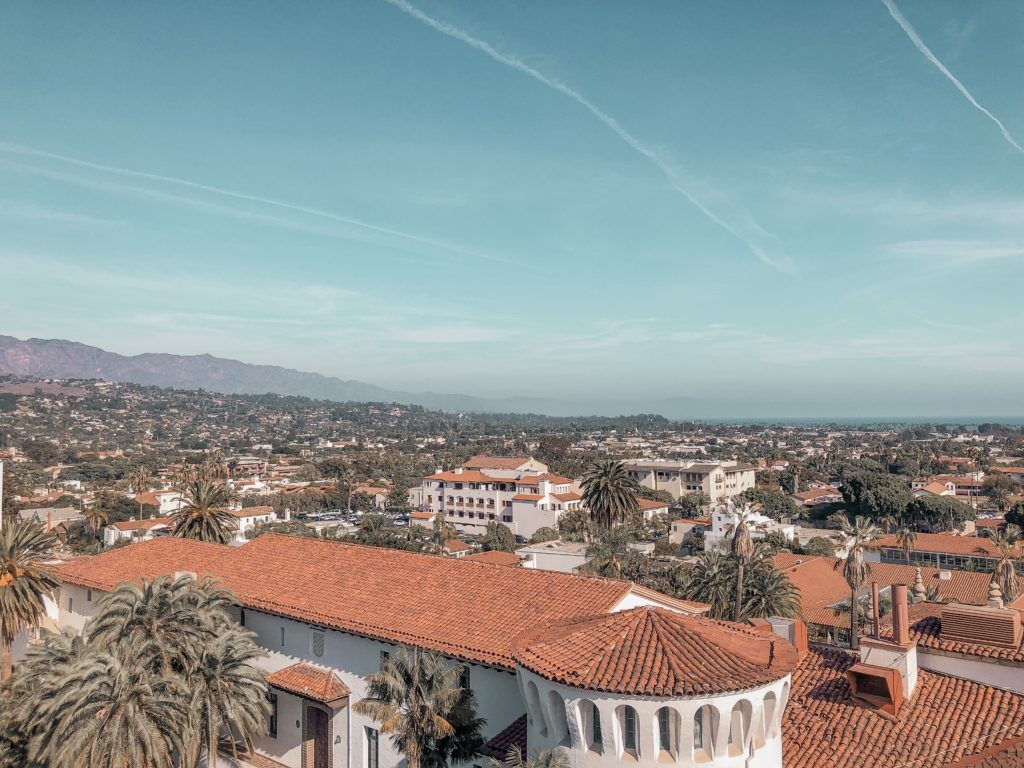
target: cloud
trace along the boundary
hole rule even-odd
[[[444,240],[419,235],[383,226],[324,210],[196,182],[183,178],[152,173],[98,163],[8,142],[0,142],[0,152],[23,157],[51,160],[91,170],[175,186],[200,192],[271,207],[338,223],[357,229],[478,259],[500,263],[518,264],[518,262]],[[210,202],[179,196],[164,196],[179,202],[187,202],[223,213],[230,211],[233,215],[254,217],[258,215],[223,206],[211,206]],[[122,190],[157,197],[160,193],[138,187],[122,186]],[[288,221],[277,217],[262,217],[266,221],[279,224]],[[46,173],[45,169],[21,165],[41,173]]]
[[[0,215],[14,218],[62,223],[113,226],[122,226],[124,222],[77,213],[52,209],[29,202],[13,200],[0,200]]]
[[[1007,142],[1019,152],[1024,153],[1024,148],[1015,140],[1001,120],[979,103],[971,93],[934,54],[922,40],[912,26],[892,0],[881,0],[888,10],[891,16],[903,30],[914,45],[960,92],[971,105],[991,120],[996,125]]]
[[[406,327],[392,331],[390,335],[394,341],[418,344],[484,343],[505,339],[511,336],[512,332],[502,329],[483,326],[459,325],[446,325],[429,327]]]
[[[461,42],[483,53],[492,59],[530,77],[551,89],[573,100],[609,129],[632,149],[653,163],[666,177],[672,189],[684,197],[710,220],[745,245],[757,259],[778,270],[789,273],[794,272],[794,266],[788,258],[773,259],[763,247],[741,233],[737,227],[725,220],[709,208],[684,187],[674,166],[632,134],[616,119],[600,108],[575,89],[527,64],[516,56],[499,51],[490,44],[471,35],[458,27],[436,19],[405,0],[384,0],[403,12],[438,32]]]
[[[1024,258],[1024,246],[1014,244],[985,241],[942,239],[908,241],[891,244],[887,249],[890,253],[900,257],[908,257],[927,261],[937,266],[956,268],[972,266],[992,262],[999,262]]]

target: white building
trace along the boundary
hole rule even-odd
[[[713,504],[736,496],[745,490],[755,487],[756,466],[734,461],[715,462],[673,461],[659,459],[638,459],[624,461],[631,477],[641,485],[650,489],[667,491],[675,500],[690,493],[705,493]]]
[[[269,523],[277,520],[277,516],[272,507],[268,506],[255,506],[245,508],[229,510],[236,522],[237,527],[234,537],[234,542],[240,544],[247,541],[246,533],[259,525]]]
[[[482,533],[490,521],[500,522],[511,528],[514,534],[529,537],[540,527],[556,528],[559,517],[566,512],[582,507],[582,499],[576,481],[549,472],[544,464],[528,457],[505,457],[477,456],[455,470],[437,473],[423,479],[419,497],[419,514],[411,517],[413,524],[431,525],[436,514],[443,511],[447,521],[465,533]]]
[[[739,520],[735,506],[730,502],[714,509],[711,515],[711,528],[705,532],[704,539],[705,551],[726,548]],[[769,533],[776,532],[781,533],[787,540],[796,540],[796,526],[777,522],[765,515],[751,511],[748,503],[746,519],[748,530],[752,540],[764,539]]]
[[[587,562],[586,552],[589,545],[584,542],[569,542],[558,540],[554,540],[522,547],[516,550],[516,554],[520,556],[523,567],[555,571],[566,573],[573,573]]]
[[[168,534],[173,528],[173,517],[153,517],[137,520],[133,518],[127,521],[117,522],[109,524],[103,529],[103,542],[105,547],[110,547],[122,541],[148,541],[155,536]]]

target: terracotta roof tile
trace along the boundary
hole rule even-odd
[[[894,719],[853,703],[845,673],[856,658],[836,649],[813,648],[795,672],[789,701],[783,720],[783,768],[939,768],[1024,733],[1024,696],[967,680],[919,670],[916,690]]]
[[[798,662],[796,649],[782,639],[756,632],[744,626],[683,614],[659,608],[642,607],[616,613],[575,619],[528,635],[516,645],[516,660],[524,667],[544,677],[573,687],[618,694],[650,696],[691,696],[745,690],[780,679],[791,672]]]
[[[521,565],[521,560],[519,556],[513,553],[492,550],[477,553],[461,558],[462,560],[506,567],[512,567]]]
[[[528,754],[527,743],[527,715],[524,714],[515,720],[484,745],[481,750],[481,754],[486,757],[492,757],[503,762],[511,747],[518,746],[524,756]]]
[[[322,703],[330,703],[349,696],[350,691],[333,671],[315,666],[308,663],[300,662],[266,675],[265,680],[270,686],[298,696]]]
[[[513,649],[515,638],[541,624],[612,609],[632,591],[630,583],[524,568],[500,568],[474,561],[474,556],[459,559],[268,533],[237,548],[166,537],[77,559],[55,568],[62,581],[107,591],[118,584],[183,571],[218,577],[244,606],[354,633],[443,652],[448,656],[510,669],[514,666]]]
[[[916,542],[914,546],[914,551],[968,555],[986,555],[994,557],[998,556],[997,550],[990,539],[986,537],[962,536],[946,533],[933,534],[925,533],[918,533]],[[874,547],[900,548],[895,535],[887,535],[873,541]],[[1019,543],[1016,551],[1022,552]]]
[[[1024,737],[1018,737],[1007,740],[971,757],[949,764],[944,768],[1021,768],[1024,764]]]
[[[531,460],[529,456],[514,456],[510,457],[502,456],[493,456],[484,454],[472,457],[471,459],[464,463],[464,467],[473,469],[484,468],[507,470],[514,470],[527,463]]]
[[[921,648],[980,657],[994,660],[1024,663],[1024,645],[1013,648],[982,643],[960,642],[941,637],[941,615],[944,603],[921,602],[909,605],[910,636]],[[880,621],[880,635],[885,636],[892,636],[892,618],[891,613]]]

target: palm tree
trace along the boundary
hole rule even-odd
[[[45,614],[44,598],[52,598],[59,583],[54,575],[41,563],[56,542],[56,535],[45,531],[41,524],[30,521],[17,520],[0,527],[0,682],[10,678],[12,664],[11,649],[15,638],[22,630],[36,625]]]
[[[711,616],[715,618],[723,618],[728,616],[732,607],[734,584],[734,563],[720,551],[714,550],[702,554],[693,568],[685,587],[683,598],[712,605]]]
[[[194,581],[189,577],[174,578],[163,576],[140,584],[123,583],[101,600],[97,615],[85,626],[84,635],[90,644],[112,649],[117,654],[132,648],[144,648],[151,657],[151,668],[163,674],[194,670],[200,663],[197,653],[221,630],[210,619],[218,613],[224,613],[231,602],[230,593],[208,580]]]
[[[507,766],[511,768],[571,768],[571,763],[566,752],[560,749],[542,750],[535,753],[530,757],[524,757],[521,750],[517,745],[509,748],[504,763],[491,757],[491,764],[493,768],[503,768]]]
[[[733,620],[739,622],[742,618],[744,599],[744,587],[745,567],[753,553],[754,547],[750,534],[749,527],[753,517],[750,505],[746,504],[741,508],[735,508],[733,512],[736,521],[731,524],[732,534],[730,541],[730,553],[736,564],[734,605]]]
[[[631,553],[641,557],[640,553],[635,552],[628,547],[635,539],[634,535],[631,530],[623,526],[599,531],[595,540],[588,547],[586,551],[587,562],[584,567],[587,573],[610,578],[621,579],[623,571],[623,562]]]
[[[619,461],[605,461],[597,464],[583,479],[581,485],[584,506],[588,508],[592,519],[599,528],[609,529],[634,517],[639,513],[638,493],[639,485],[629,474],[624,464]]]
[[[455,526],[447,522],[444,510],[440,510],[436,515],[433,523],[432,538],[436,553],[440,555],[444,554],[445,547],[447,542],[456,536]]]
[[[852,525],[847,518],[841,522],[839,531],[833,537],[835,542],[847,550],[846,558],[836,562],[835,569],[842,569],[843,576],[851,590],[851,649],[856,649],[858,645],[857,604],[858,606],[857,594],[870,574],[870,567],[865,560],[865,552],[874,548],[870,543],[879,536],[879,529],[869,520],[858,515]]]
[[[149,468],[145,464],[140,464],[133,469],[129,474],[127,478],[132,491],[136,496],[146,492],[152,487],[152,475]]]
[[[368,676],[367,697],[353,705],[353,711],[370,717],[379,723],[382,732],[391,734],[393,746],[404,755],[409,768],[421,768],[423,755],[430,750],[433,743],[454,735],[455,727],[452,721],[458,707],[465,699],[460,683],[461,666],[450,665],[438,654],[417,649],[403,648],[383,661],[379,672]]]
[[[989,502],[1001,512],[1005,512],[1011,501],[1012,495],[1007,487],[999,486],[993,486],[988,492]]]
[[[916,546],[918,535],[916,531],[908,527],[902,527],[896,534],[896,541],[898,546],[903,552],[908,564],[911,562],[911,556]]]
[[[201,646],[196,672],[188,678],[192,696],[189,708],[192,716],[191,730],[197,753],[200,745],[206,750],[208,768],[215,768],[219,738],[222,730],[227,733],[233,756],[237,759],[239,741],[247,752],[252,750],[253,737],[266,732],[269,709],[266,684],[261,673],[254,663],[266,654],[252,642],[253,634],[236,625],[222,621],[223,626]]]
[[[183,504],[180,510],[174,514],[174,536],[223,544],[229,543],[237,529],[236,518],[224,507],[232,501],[233,495],[226,483],[205,467],[183,469],[178,482]]]
[[[767,561],[761,566],[752,568],[750,576],[746,581],[742,619],[763,618],[771,616],[780,616],[794,618],[801,616],[801,603],[799,591],[787,576]]]
[[[1022,531],[1017,525],[1009,524],[1004,531],[997,531],[989,535],[998,557],[992,571],[993,580],[999,585],[1005,601],[1009,602],[1015,599],[1019,593],[1016,569],[1016,563],[1020,556],[1018,542]],[[989,550],[979,546],[976,551],[983,554],[989,554]]]
[[[109,514],[101,507],[97,503],[84,512],[83,516],[91,531],[95,534],[105,525],[109,519]]]
[[[86,765],[101,768],[173,768],[175,755],[184,747],[189,721],[189,700],[180,680],[172,676],[155,675],[147,669],[145,646],[123,658],[105,651],[88,654],[66,675],[41,713],[50,723],[49,736],[41,750],[44,763],[51,768],[81,768]]]

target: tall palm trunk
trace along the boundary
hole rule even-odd
[[[742,613],[744,588],[745,562],[745,558],[738,558],[737,562],[736,579],[736,589],[734,609],[734,622],[740,622]]]
[[[10,679],[13,669],[12,649],[10,644],[5,641],[0,642],[0,684]]]
[[[851,631],[850,648],[855,651],[858,646],[858,624],[857,615],[858,611],[857,596],[857,590],[851,587]]]

